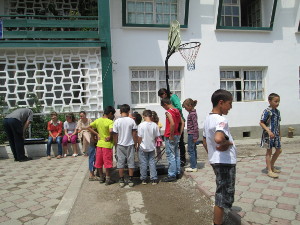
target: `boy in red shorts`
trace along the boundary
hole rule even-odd
[[[115,111],[114,107],[110,106],[106,106],[103,117],[97,119],[91,123],[88,129],[92,133],[96,134],[98,137],[98,141],[96,146],[95,167],[98,171],[100,176],[100,184],[105,182],[105,186],[114,183],[110,178],[110,170],[113,166],[113,139],[112,134],[113,126],[113,122]],[[106,170],[106,176],[104,176],[103,171],[103,165]],[[93,128],[97,129],[97,133],[92,129]]]

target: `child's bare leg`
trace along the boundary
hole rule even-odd
[[[224,209],[218,206],[214,206],[214,224],[221,225],[223,221]]]
[[[67,153],[68,149],[68,145],[64,145],[63,148],[64,153],[65,155],[69,153]]]
[[[267,149],[266,152],[266,163],[268,172],[272,172],[271,163],[272,153],[272,149]]]
[[[281,149],[276,149],[276,150],[271,159],[271,163],[270,161],[272,171],[274,172],[274,165],[275,163],[282,151]]]
[[[266,161],[268,173],[267,173],[269,177],[276,178],[278,178],[278,175],[277,174],[273,172],[272,167],[272,159],[273,161],[272,154],[272,149],[267,149],[266,156]],[[275,161],[278,157],[278,154],[276,158]]]
[[[94,172],[95,171],[88,171],[90,172],[90,176],[88,177],[92,178],[95,177]]]
[[[127,169],[129,170],[129,176],[132,177],[133,177],[134,173],[134,169],[132,168]]]
[[[100,180],[99,181],[100,183],[104,183],[106,178],[105,177],[103,173],[103,168],[97,168],[97,170],[99,174]]]
[[[77,154],[77,144],[72,144],[73,152],[73,154]]]
[[[103,177],[103,169],[101,168],[97,168],[98,172],[100,177]]]
[[[120,179],[122,177],[124,177],[124,168],[120,168],[119,171],[119,175]]]
[[[104,169],[106,170],[106,177],[110,177],[110,168],[109,168]]]

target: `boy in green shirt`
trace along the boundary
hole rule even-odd
[[[113,122],[115,111],[114,107],[110,106],[106,106],[103,117],[97,119],[91,123],[88,129],[90,132],[96,134],[98,137],[98,141],[96,146],[95,167],[98,171],[100,176],[100,183],[104,183],[107,185],[114,183],[110,178],[110,170],[113,166],[113,146],[114,146],[112,133],[113,127]],[[103,171],[103,165],[106,170],[106,177],[104,176]],[[97,133],[92,129],[93,128],[97,129]]]

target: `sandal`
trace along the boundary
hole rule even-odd
[[[275,168],[275,167],[271,169],[273,170],[272,171],[275,173],[280,173],[281,171]]]
[[[89,181],[99,181],[99,177],[95,176],[93,177],[89,177]]]
[[[269,177],[274,178],[278,178],[279,177],[278,174],[275,173],[271,171],[269,171],[268,174]]]

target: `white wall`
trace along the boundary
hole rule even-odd
[[[211,109],[210,97],[215,90],[219,88],[219,71],[221,66],[253,66],[266,67],[265,94],[265,100],[270,92],[277,92],[281,97],[280,109],[282,116],[282,125],[295,124],[300,124],[299,112],[300,108],[299,92],[300,40],[300,34],[296,32],[295,21],[299,14],[299,3],[295,0],[278,1],[274,25],[272,32],[246,31],[223,31],[215,29],[217,16],[218,0],[191,0],[189,10],[189,21],[188,28],[181,30],[182,42],[198,41],[202,43],[196,62],[196,71],[187,71],[185,62],[178,52],[169,59],[169,66],[177,66],[184,67],[182,100],[189,97],[198,100],[197,109],[200,127],[202,127],[205,116]],[[113,68],[115,104],[131,103],[130,88],[129,67],[136,66],[158,66],[163,67],[167,49],[167,43],[168,29],[150,28],[122,28],[122,14],[121,1],[111,1],[112,51],[112,59],[115,63]],[[259,119],[263,109],[268,106],[267,100],[259,102],[234,102],[233,107],[228,116],[231,127],[258,126]],[[163,110],[157,103],[156,109],[161,110],[157,113],[163,117]]]

